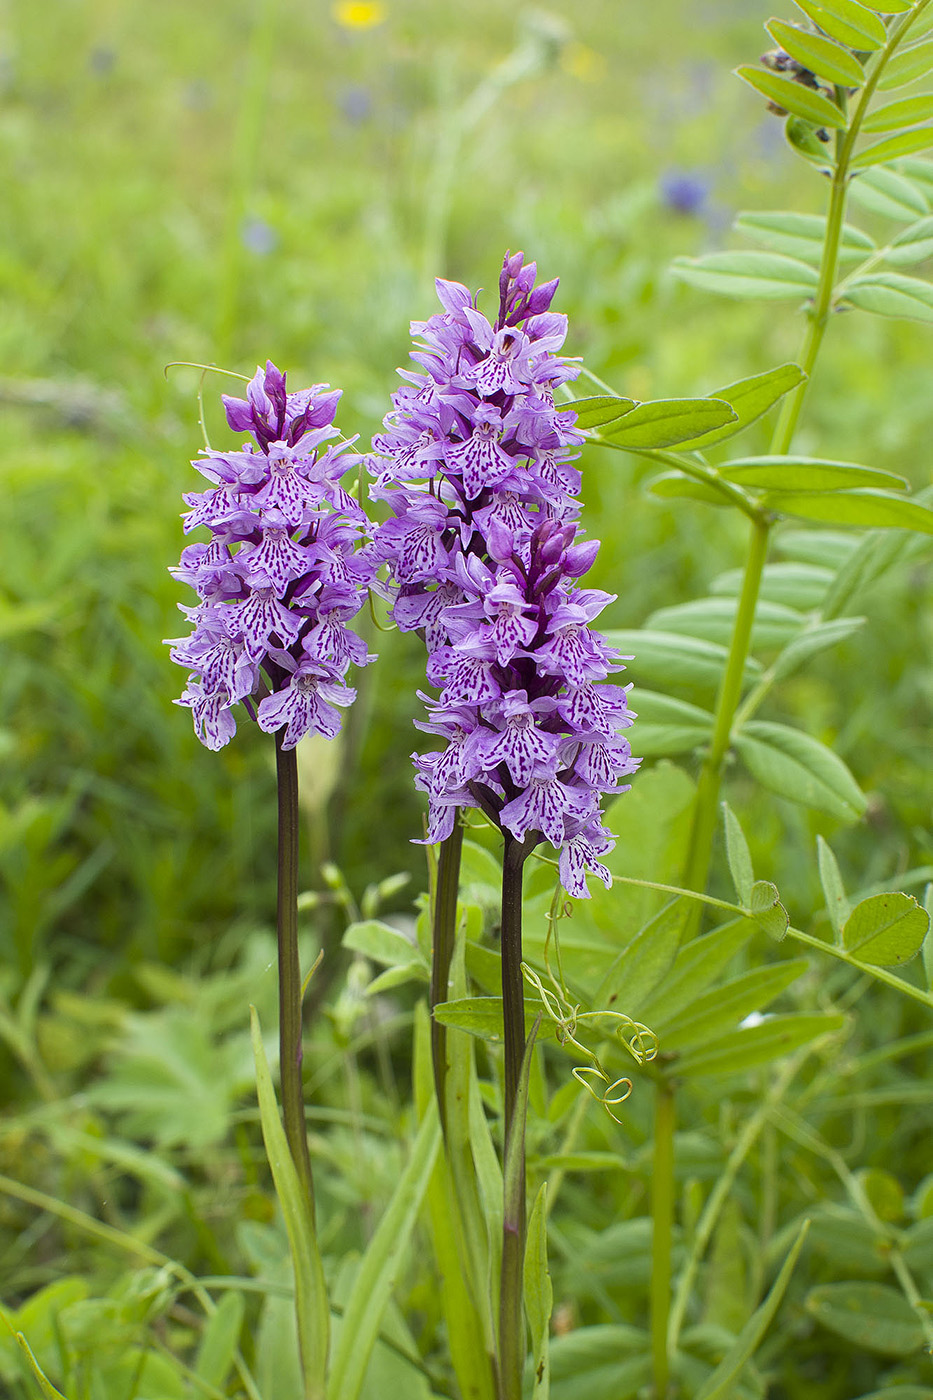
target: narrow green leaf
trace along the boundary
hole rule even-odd
[[[639,752],[647,756],[667,755],[689,751],[706,741],[711,733],[714,717],[709,711],[662,693],[639,689],[631,699],[638,717]]]
[[[737,599],[729,597],[708,597],[659,609],[650,614],[645,623],[648,628],[694,636],[722,645],[729,646],[733,634],[737,609]],[[760,599],[756,607],[752,636],[752,649],[779,647],[790,641],[806,624],[806,617],[794,609]]]
[[[818,127],[792,114],[787,117],[785,124],[785,137],[792,149],[824,173],[829,173],[835,165],[834,145],[826,128]]]
[[[763,497],[763,505],[783,514],[817,521],[866,527],[897,528],[933,534],[933,511],[917,502],[872,489],[857,489],[823,493],[817,492],[799,493],[783,492]]]
[[[632,940],[613,960],[592,998],[592,1005],[598,1007],[612,1006],[630,1016],[639,1013],[641,1004],[661,982],[675,958],[689,914],[689,902],[678,897],[666,905],[642,927]]]
[[[559,408],[560,413],[573,411],[576,415],[575,427],[581,431],[598,427],[614,421],[624,416],[637,406],[635,400],[613,396],[591,396],[576,400]]]
[[[546,1183],[543,1183],[538,1192],[529,1218],[523,1272],[525,1308],[531,1335],[531,1350],[534,1381],[532,1400],[548,1400],[550,1375],[549,1362],[549,1326],[553,1303],[553,1292],[547,1261]]]
[[[876,530],[862,536],[847,560],[840,566],[834,580],[823,601],[821,610],[824,617],[834,618],[853,608],[860,596],[864,594],[898,562],[910,542],[906,535]]]
[[[647,493],[662,499],[684,499],[697,500],[704,504],[726,507],[731,504],[728,495],[679,470],[675,469],[660,474],[646,481],[644,488]]]
[[[833,570],[819,565],[787,561],[766,565],[762,578],[761,596],[769,601],[779,603],[806,612],[819,607],[834,577]],[[744,575],[741,569],[727,571],[713,580],[710,587],[713,594],[737,596],[741,589]]]
[[[738,1029],[690,1052],[676,1063],[677,1077],[695,1077],[742,1073],[757,1066],[775,1061],[821,1036],[841,1029],[846,1023],[843,1015],[790,1014],[764,1017],[758,1024]]]
[[[785,990],[809,967],[809,960],[804,957],[753,969],[718,985],[699,997],[691,1006],[670,1022],[651,1025],[658,1033],[662,1051],[682,1050],[703,1046],[726,1029],[734,1026],[752,1012],[760,1011]]]
[[[819,873],[829,919],[833,929],[836,943],[840,943],[843,926],[848,919],[851,911],[836,858],[831,848],[820,834],[817,838]]]
[[[845,129],[846,117],[836,104],[820,92],[800,84],[791,79],[770,71],[750,65],[741,65],[733,71],[754,89],[788,113],[795,115],[819,127]]]
[[[805,1300],[807,1311],[824,1326],[861,1349],[891,1356],[907,1356],[919,1350],[923,1344],[923,1330],[917,1315],[900,1291],[882,1283],[853,1281],[825,1284],[812,1289]]]
[[[868,897],[855,906],[842,929],[842,946],[861,962],[876,966],[899,966],[909,961],[920,951],[930,925],[929,914],[913,897],[896,891]]]
[[[627,413],[620,426],[602,435],[614,444],[631,449],[657,449],[676,445],[733,421],[736,416],[730,404],[710,398],[660,400],[643,403]]]
[[[933,118],[933,94],[923,94],[897,100],[869,113],[862,124],[864,132],[871,133],[900,130],[926,121]]]
[[[809,264],[782,254],[750,251],[712,253],[698,258],[678,257],[671,262],[671,270],[677,278],[703,290],[740,299],[798,299],[812,295],[818,283],[818,271]]]
[[[880,486],[889,489],[907,489],[908,483],[904,478],[888,471],[845,462],[791,455],[776,455],[742,458],[720,465],[717,469],[721,476],[744,487],[787,491],[831,491],[847,487]]]
[[[233,1364],[244,1314],[244,1299],[242,1294],[231,1289],[221,1297],[213,1314],[207,1319],[198,1350],[194,1370],[198,1377],[219,1390],[223,1387]]]
[[[877,15],[856,0],[823,0],[819,3],[814,0],[795,0],[798,5],[825,33],[843,44],[858,50],[873,50],[881,48],[886,43],[887,32],[883,23]]]
[[[753,864],[747,841],[737,818],[725,800],[722,805],[728,865],[739,902],[747,908],[750,900],[754,878]]]
[[[290,1152],[280,1117],[255,1007],[251,1007],[251,1038],[256,1070],[258,1096],[263,1139],[288,1238],[295,1280],[295,1305],[304,1382],[307,1400],[322,1400],[325,1395],[329,1343],[330,1311],[324,1272],[313,1221]]]
[[[905,221],[927,214],[931,209],[931,203],[925,191],[912,179],[894,170],[882,167],[876,167],[860,173],[850,182],[849,191],[852,199],[872,212],[894,220]]]
[[[774,664],[772,673],[775,679],[782,679],[791,674],[807,659],[845,640],[859,631],[866,621],[865,617],[847,617],[810,624],[784,648]]]
[[[427,964],[419,947],[410,941],[397,929],[379,920],[371,919],[352,923],[345,930],[342,941],[344,946],[360,953],[378,963],[389,968],[404,967],[414,963]]]
[[[780,211],[767,212],[740,212],[732,225],[736,230],[778,252],[804,261],[818,267],[821,261],[826,232],[826,216]],[[862,261],[874,251],[876,245],[872,237],[847,222],[842,229],[839,251],[839,262]],[[728,398],[728,394],[720,390],[718,396]]]
[[[55,1387],[42,1370],[27,1340],[22,1332],[15,1332],[15,1338],[38,1385],[44,1400],[66,1400],[65,1396]]]
[[[873,166],[888,163],[901,156],[929,148],[933,143],[933,129],[921,126],[884,139],[860,151],[852,160],[851,167],[854,172]]]
[[[897,52],[888,62],[878,83],[878,89],[884,91],[895,89],[913,82],[923,76],[933,68],[933,40],[927,40]]]
[[[357,1400],[363,1385],[366,1371],[395,1282],[395,1277],[403,1251],[408,1247],[433,1168],[441,1137],[435,1102],[431,1100],[413,1145],[410,1157],[388,1206],[361,1260],[344,1313],[328,1381],[327,1400]]]
[[[809,1228],[810,1220],[804,1220],[778,1274],[766,1297],[749,1319],[716,1369],[697,1392],[696,1400],[720,1400],[735,1393],[734,1384],[742,1369],[754,1354],[772,1322],[786,1291]]]
[[[846,285],[845,299],[857,307],[877,314],[891,317],[933,321],[933,287],[927,282],[901,274],[881,272],[858,277]]]
[[[785,798],[825,812],[845,822],[855,821],[865,810],[866,800],[848,768],[838,756],[811,735],[783,724],[761,721],[749,721],[734,740],[736,749],[751,772],[765,788]]]
[[[749,903],[750,914],[758,925],[774,940],[780,942],[785,936],[790,923],[788,914],[780,899],[778,888],[771,882],[759,879],[753,886]]]
[[[796,363],[786,363],[767,371],[733,383],[713,392],[711,398],[729,403],[736,414],[734,422],[681,443],[681,450],[701,450],[732,437],[760,418],[785,395],[805,380],[806,376]]]
[[[732,958],[749,939],[754,929],[754,924],[742,916],[692,940],[681,948],[661,984],[642,1004],[639,1014],[653,1029],[675,1021],[680,1014],[691,1007],[698,996],[717,979]]]
[[[865,72],[860,63],[850,51],[822,35],[814,33],[776,19],[771,19],[764,26],[780,48],[797,60],[816,75],[838,86],[860,88],[865,82]]]
[[[933,215],[918,221],[897,235],[883,253],[884,261],[900,265],[908,265],[923,261],[933,255]]]
[[[922,946],[922,960],[927,986],[933,992],[933,882],[926,886],[924,893],[924,907],[931,920],[931,924]]]
[[[503,1040],[503,1021],[502,998],[494,996],[460,998],[437,1004],[434,1008],[435,1019],[444,1024],[467,1032],[479,1038],[499,1042]],[[525,1014],[526,1020],[526,1033],[530,1032],[538,1012],[542,1010],[540,1003],[529,1003],[526,998]],[[546,1019],[542,1023],[539,1040],[553,1033],[554,1023]]]
[[[714,686],[718,684],[728,656],[727,648],[704,640],[675,633],[643,629],[613,629],[605,633],[610,645],[619,648],[623,655],[633,655],[637,658],[631,669],[637,673],[639,680],[654,681],[666,686],[686,683],[704,686]],[[761,673],[761,664],[749,657],[746,667],[746,679],[751,680]]]

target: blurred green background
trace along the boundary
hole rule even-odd
[[[207,957],[219,937],[270,919],[274,893],[272,744],[247,723],[219,756],[203,751],[173,701],[184,681],[160,641],[186,630],[175,604],[191,598],[165,571],[181,549],[181,492],[198,486],[188,462],[200,448],[196,370],[163,367],[186,359],[249,373],[268,356],[288,371],[292,387],[325,380],[345,391],[338,424],[369,443],[409,350],[408,321],[432,312],[435,274],[491,288],[505,248],[521,248],[561,284],[558,305],[572,320],[567,348],[618,390],[638,398],[699,393],[795,356],[802,317],[791,308],[719,302],[676,283],[665,270],[671,256],[724,246],[737,208],[822,209],[821,179],[792,157],[778,122],[729,70],[761,53],[769,6],[756,0],[591,0],[526,11],[483,0],[459,8],[425,0],[300,5],[288,0],[202,5],[85,0],[9,1],[0,11],[0,404],[1,757],[0,770],[0,958],[14,984],[38,958],[56,961],[67,984],[112,989],[141,961]],[[840,857],[858,885],[931,860],[930,668],[904,664],[931,651],[930,570],[914,567],[873,600],[872,626],[782,692],[788,716],[836,746],[874,799],[868,823],[837,838]],[[341,752],[308,757],[309,887],[323,855],[339,862],[352,888],[408,868],[422,887],[421,812],[408,761],[424,660],[416,637],[379,636],[384,663],[368,671]],[[831,335],[797,446],[888,467],[927,484],[932,413],[929,328],[854,317]],[[647,502],[639,493],[642,464],[590,448],[584,455],[586,527],[604,540],[596,581],[618,595],[606,625],[637,626],[654,608],[694,597],[744,556],[743,526],[697,504]],[[813,892],[810,819],[739,787],[736,805],[757,801],[750,826],[793,911]],[[218,395],[231,381],[205,380],[206,422],[215,446],[225,440]],[[743,444],[763,451],[764,427]]]

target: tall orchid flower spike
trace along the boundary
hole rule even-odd
[[[499,312],[493,324],[479,311],[466,287],[440,279],[435,283],[443,311],[412,327],[420,372],[407,372],[375,444],[373,497],[387,502],[392,516],[377,532],[375,555],[390,566],[394,618],[401,630],[422,630],[428,649],[427,678],[439,692],[420,727],[446,741],[446,748],[415,757],[419,786],[429,795],[429,841],[448,838],[458,808],[477,808],[528,848],[545,839],[559,851],[560,880],[571,896],[587,896],[586,873],[611,881],[600,859],[615,843],[601,820],[601,797],[628,790],[619,784],[639,766],[621,732],[631,723],[626,688],[604,682],[622,668],[618,655],[590,625],[613,596],[579,584],[598,554],[598,542],[584,540],[578,522],[581,479],[571,450],[583,443],[572,410],[557,411],[553,391],[579,372],[557,355],[568,331],[566,317],[549,310],[558,280],[535,286],[536,266],[517,254],[505,257],[499,282]]]
[[[355,694],[346,679],[351,664],[364,665],[373,660],[362,639],[347,626],[363,605],[374,569],[368,548],[371,527],[363,510],[339,483],[356,458],[333,424],[340,393],[322,384],[294,393],[287,392],[285,375],[270,362],[249,381],[246,400],[222,396],[230,428],[250,436],[240,451],[208,452],[193,464],[212,485],[206,492],[186,494],[185,532],[203,525],[210,531],[211,541],[188,544],[173,574],[195,588],[200,602],[181,609],[195,626],[189,637],[171,640],[171,657],[192,673],[179,704],[191,709],[198,738],[211,750],[222,748],[236,732],[234,708],[240,702],[265,732],[286,728],[281,747],[289,750],[308,732],[334,737],[340,729],[339,708],[352,704]]]

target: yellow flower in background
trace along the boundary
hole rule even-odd
[[[386,19],[386,6],[377,0],[341,0],[333,8],[333,15],[337,22],[347,28],[362,29],[376,26]]]
[[[561,54],[561,66],[569,75],[586,82],[601,81],[606,75],[608,68],[605,56],[581,42],[572,42],[564,47]]]

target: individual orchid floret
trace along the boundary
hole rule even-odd
[[[363,666],[374,659],[349,624],[364,603],[377,564],[370,556],[371,527],[363,510],[341,484],[341,478],[357,459],[332,423],[341,393],[321,384],[296,393],[287,392],[285,375],[270,362],[248,383],[246,399],[222,397],[229,426],[250,438],[239,451],[209,451],[192,464],[212,485],[206,492],[186,494],[185,531],[206,526],[212,538],[187,545],[173,574],[194,588],[201,602],[181,609],[195,626],[190,637],[172,640],[172,658],[190,670],[187,688],[177,703],[191,709],[197,736],[210,749],[221,749],[235,733],[234,706],[240,703],[265,732],[283,729],[282,748],[291,749],[306,732],[334,737],[340,729],[339,707],[350,705],[356,693],[345,680],[351,665]]]
[[[402,630],[421,630],[428,648],[427,677],[438,693],[421,728],[445,741],[447,747],[415,757],[417,784],[429,796],[428,840],[442,840],[452,832],[458,806],[478,808],[511,836],[532,846],[545,839],[558,849],[561,882],[572,895],[587,896],[586,873],[609,880],[600,858],[614,843],[600,822],[602,794],[628,790],[619,783],[639,766],[620,732],[631,723],[626,688],[606,683],[622,661],[591,624],[612,598],[578,583],[595,561],[599,542],[584,540],[578,523],[580,475],[571,462],[582,440],[572,410],[557,408],[554,392],[579,372],[559,355],[567,330],[566,318],[550,310],[558,280],[535,287],[536,267],[519,253],[505,256],[499,281],[499,312],[494,324],[481,314],[466,287],[440,280],[436,285],[443,312],[411,326],[420,346],[411,356],[423,372],[408,372],[374,445],[372,497],[387,503],[391,516],[377,531],[373,555],[389,567],[395,621]]]

